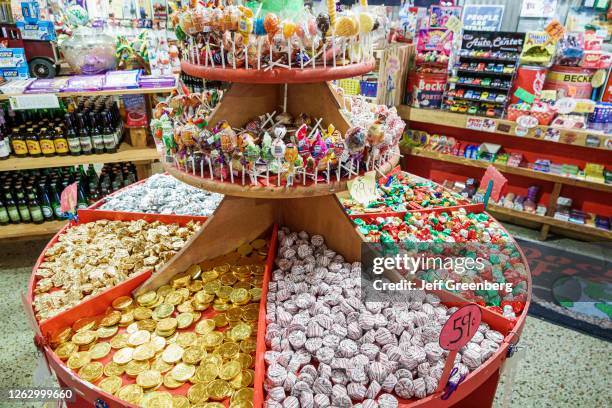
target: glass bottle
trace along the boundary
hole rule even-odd
[[[83,114],[79,112],[77,115],[77,123],[81,148],[81,153],[85,155],[92,154],[93,152],[93,147],[91,135],[90,135],[86,126]]]
[[[21,219],[17,205],[14,199],[9,185],[5,183],[4,188],[4,203],[6,207],[11,223],[20,223]]]
[[[104,153],[105,148],[104,137],[103,133],[99,125],[99,121],[96,113],[92,111],[89,114],[89,132],[92,137],[94,152],[96,154],[100,154]]]
[[[59,156],[63,156],[67,155],[69,151],[69,147],[67,139],[64,135],[61,127],[57,126],[53,131],[53,139],[54,145],[56,152]],[[79,146],[80,149],[80,143]]]
[[[28,151],[27,145],[25,139],[25,134],[21,131],[20,127],[16,127],[12,129],[11,139],[11,143],[12,149],[14,153],[17,157],[27,157]]]
[[[117,143],[118,143],[116,130],[112,128],[111,123],[110,111],[104,111],[102,116],[103,120],[103,126],[102,131],[104,140],[104,144],[105,150],[109,153],[115,153],[117,150]]]
[[[82,152],[79,135],[77,133],[73,125],[70,114],[66,113],[64,116],[65,126],[65,133],[71,155],[76,156],[81,154]]]
[[[60,198],[57,188],[58,185],[55,179],[50,185],[50,194],[51,206],[56,219],[60,220],[64,218],[63,213],[61,209]]]
[[[38,194],[40,206],[44,217],[46,221],[50,221],[54,219],[54,214],[50,199],[48,194],[44,180],[39,180],[38,190]]]
[[[37,197],[32,186],[26,186],[26,192],[29,212],[32,220],[35,224],[39,224],[43,223],[45,219],[40,205],[38,201]]]
[[[7,225],[11,221],[7,210],[1,197],[0,198],[0,225],[2,226]]]
[[[53,132],[45,127],[40,129],[40,145],[41,151],[43,156],[48,157],[54,156],[56,151],[55,152],[55,147],[53,139]]]
[[[26,135],[25,139],[29,155],[32,157],[40,157],[42,154],[40,143],[37,135],[34,131],[34,127],[29,127],[26,131]]]
[[[29,211],[28,204],[26,200],[25,195],[20,184],[15,186],[16,194],[16,202],[17,206],[22,222],[29,223],[32,219]]]

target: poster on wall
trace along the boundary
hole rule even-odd
[[[499,51],[511,53],[520,53],[523,47],[524,37],[524,33],[506,32],[498,32],[464,31],[462,42],[462,49],[469,50],[487,50],[493,52],[497,52]]]
[[[430,15],[429,28],[444,28],[448,19],[452,16],[459,18],[461,14],[461,7],[451,7],[431,6],[429,12],[430,10]]]
[[[549,17],[553,15],[557,7],[557,0],[523,0],[520,16],[525,17],[540,18]]]
[[[466,5],[464,8],[462,20],[464,30],[487,31],[499,31],[501,27],[505,6],[503,5]]]

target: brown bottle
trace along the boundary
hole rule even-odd
[[[58,126],[55,129],[53,140],[55,148],[56,153],[61,156],[64,156],[68,154],[69,150],[68,142],[63,132],[62,128]]]
[[[33,128],[29,127],[26,131],[26,135],[25,138],[28,152],[31,157],[40,157],[42,153],[40,143],[38,138]]]
[[[28,153],[28,150],[24,134],[19,127],[17,127],[12,129],[11,140],[11,144],[13,152],[17,157],[27,157]]]
[[[42,154],[46,157],[50,157],[55,155],[56,151],[53,139],[53,134],[52,130],[48,130],[46,127],[40,128],[40,141],[39,141]]]

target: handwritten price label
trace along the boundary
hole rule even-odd
[[[478,306],[474,304],[470,304],[463,307],[453,313],[443,327],[439,339],[439,344],[443,349],[451,351],[458,350],[467,344],[477,331],[481,321],[481,312]]]
[[[355,179],[348,182],[348,186],[351,197],[356,201],[365,206],[366,206],[377,197],[376,190],[376,180],[374,171],[366,172],[364,176],[355,178]]]
[[[76,182],[69,185],[62,191],[60,199],[60,207],[63,212],[75,212],[77,204],[77,193],[78,185]]]

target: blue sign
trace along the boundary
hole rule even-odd
[[[464,7],[462,20],[464,30],[483,31],[500,31],[505,5],[466,5]]]

